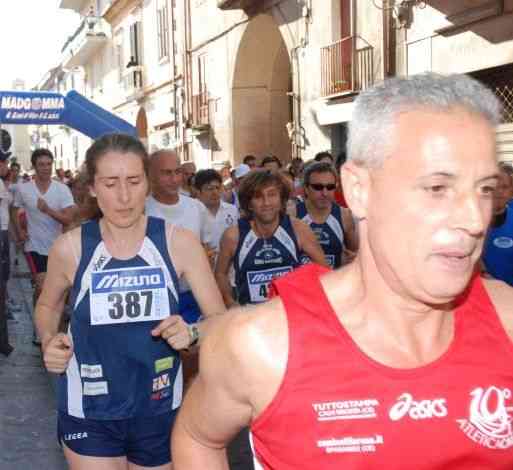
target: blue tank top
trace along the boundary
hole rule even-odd
[[[299,245],[289,217],[286,215],[281,218],[280,223],[271,238],[267,239],[259,238],[252,229],[249,220],[244,218],[240,219],[238,223],[239,233],[239,241],[234,258],[235,280],[238,297],[238,302],[242,305],[249,303],[254,304],[263,302],[267,299],[269,286],[272,280],[291,271],[299,265]]]
[[[102,240],[98,221],[87,222],[81,226],[81,257],[71,292],[70,303],[73,307],[68,333],[74,345],[74,354],[65,373],[59,377],[59,410],[75,417],[105,420],[125,419],[137,416],[155,416],[179,407],[182,397],[182,369],[178,352],[171,348],[164,339],[151,337],[150,332],[160,321],[170,315],[178,313],[178,279],[167,250],[164,220],[148,217],[146,234],[138,254],[129,260],[113,259]]]
[[[321,224],[315,223],[307,210],[305,203],[299,200],[296,204],[296,213],[298,218],[310,226],[310,227],[315,234],[324,253],[327,262],[331,268],[339,268],[342,264],[342,257],[344,245],[344,234],[342,220],[342,212],[340,207],[333,202],[330,213],[325,222]],[[307,255],[303,254],[301,257],[301,264],[305,264],[311,261]]]
[[[487,272],[495,278],[503,281],[513,286],[513,202],[509,202],[506,208],[506,218],[503,224],[498,227],[490,227],[483,251],[483,259]]]

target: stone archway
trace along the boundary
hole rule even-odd
[[[146,110],[142,107],[140,107],[136,119],[136,127],[138,136],[141,141],[146,145],[148,144],[148,124]]]
[[[253,154],[259,157],[271,153],[277,156],[284,162],[291,161],[291,145],[285,125],[292,120],[291,100],[288,94],[292,89],[291,66],[288,51],[277,24],[271,15],[263,14],[255,17],[248,25],[239,44],[234,70],[232,94],[232,119],[234,162],[239,163],[246,154]]]

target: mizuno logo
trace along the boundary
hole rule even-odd
[[[130,269],[115,271],[109,271],[92,273],[92,293],[106,293],[116,291],[128,291],[128,290],[149,288],[152,289],[165,287],[163,271],[159,268],[142,268],[137,269]]]
[[[291,271],[291,267],[280,268],[266,271],[258,272],[248,272],[249,280],[250,284],[259,284],[271,282],[272,280],[282,276],[286,274]]]

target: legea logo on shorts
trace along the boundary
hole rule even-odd
[[[469,419],[457,419],[461,431],[471,440],[484,447],[491,449],[507,449],[513,447],[513,431],[512,427],[513,415],[513,403],[511,390],[506,388],[501,389],[494,386],[490,386],[486,389],[479,387],[473,390],[470,394],[472,398],[470,405],[469,415]]]
[[[63,435],[64,441],[80,440],[88,437],[88,436],[87,432],[84,432],[80,433],[70,433]]]
[[[408,415],[412,419],[417,420],[422,419],[441,418],[447,416],[447,411],[446,400],[441,398],[430,400],[425,400],[415,401],[410,393],[404,393],[399,396],[397,402],[389,409],[389,416],[392,421],[397,421]]]
[[[161,268],[134,268],[136,269],[110,270],[92,273],[92,293],[105,293],[146,289],[165,288],[164,276]]]

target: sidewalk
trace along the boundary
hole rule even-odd
[[[56,438],[56,400],[50,377],[42,365],[40,350],[32,344],[32,289],[24,256],[18,254],[19,266],[13,266],[8,287],[8,296],[21,308],[13,313],[15,320],[9,320],[9,332],[10,342],[15,348],[14,352],[7,358],[0,356],[0,470],[63,470],[67,468]]]

